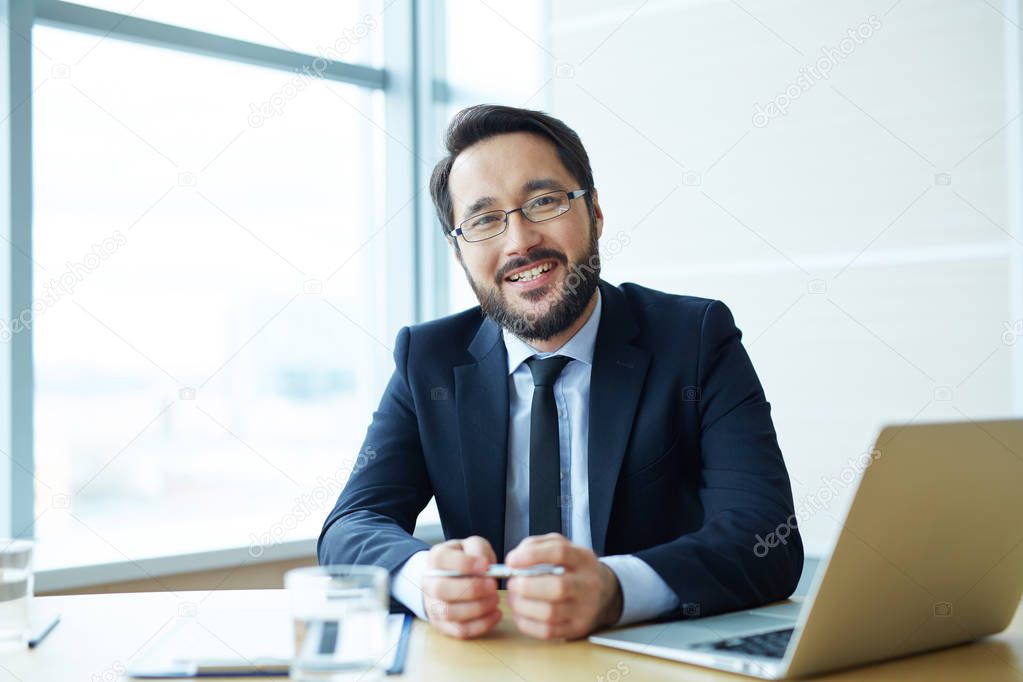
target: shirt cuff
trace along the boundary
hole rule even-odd
[[[403,604],[422,620],[428,620],[426,615],[423,594],[420,586],[423,575],[427,569],[428,550],[421,550],[412,555],[394,575],[391,585],[391,595],[397,600]]]
[[[641,559],[632,555],[603,556],[599,560],[611,569],[618,579],[621,589],[623,602],[621,618],[614,625],[622,625],[652,619],[678,607],[680,600],[675,593],[652,567]]]

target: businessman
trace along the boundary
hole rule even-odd
[[[462,639],[483,636],[501,619],[497,582],[480,574],[499,560],[517,569],[543,563],[564,566],[563,575],[515,576],[507,581],[509,611],[518,630],[538,638],[578,638],[602,627],[651,619],[708,615],[784,599],[794,591],[804,563],[789,481],[763,390],[727,306],[718,301],[664,293],[633,284],[612,285],[600,279],[599,241],[605,223],[587,154],[577,134],[561,121],[541,112],[482,104],[456,113],[446,133],[447,152],[432,174],[431,193],[448,243],[479,301],[480,307],[400,330],[394,347],[395,370],[370,424],[359,462],[325,523],[317,545],[320,563],[373,564],[390,570],[392,598],[443,632]],[[435,497],[446,541],[432,547],[412,537],[417,515]],[[436,577],[438,568],[470,577]],[[642,195],[622,200],[650,203]],[[778,540],[765,548],[762,537]]]

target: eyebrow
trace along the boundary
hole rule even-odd
[[[540,190],[559,190],[564,189],[562,183],[552,178],[540,178],[528,181],[522,187],[522,193],[528,193]],[[479,198],[467,207],[464,212],[462,218],[463,220],[472,216],[479,211],[492,205],[496,200],[493,196],[485,196]]]

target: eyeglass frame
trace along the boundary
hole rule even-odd
[[[468,217],[460,223],[458,227],[447,233],[451,238],[456,239],[461,234],[466,243],[479,243],[499,236],[507,232],[511,213],[520,212],[525,219],[534,224],[545,222],[563,216],[571,210],[571,201],[586,194],[588,189],[581,189],[569,191],[563,190],[554,190],[532,197],[519,207],[508,211],[497,209],[486,211]],[[527,205],[544,196],[562,192],[568,196],[569,208],[557,215],[537,221],[531,219],[525,214],[524,209]],[[504,213],[503,229],[493,235],[475,241],[465,240],[463,226],[471,220],[485,214],[500,212]]]

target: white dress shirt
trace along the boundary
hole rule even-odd
[[[592,549],[588,489],[588,444],[590,381],[593,356],[602,305],[598,291],[596,305],[590,317],[577,333],[559,349],[550,353],[538,351],[507,330],[502,331],[507,352],[509,380],[509,421],[506,500],[505,548],[510,551],[528,536],[529,499],[529,449],[533,380],[526,360],[534,356],[542,358],[557,355],[571,357],[553,386],[559,419],[562,511],[562,534],[574,544]],[[623,598],[623,610],[617,625],[649,619],[676,608],[679,602],[678,597],[649,565],[634,555],[614,555],[600,558],[615,574],[620,584]],[[421,551],[409,558],[392,581],[392,595],[420,617],[426,619],[419,584],[426,565],[427,551]]]

